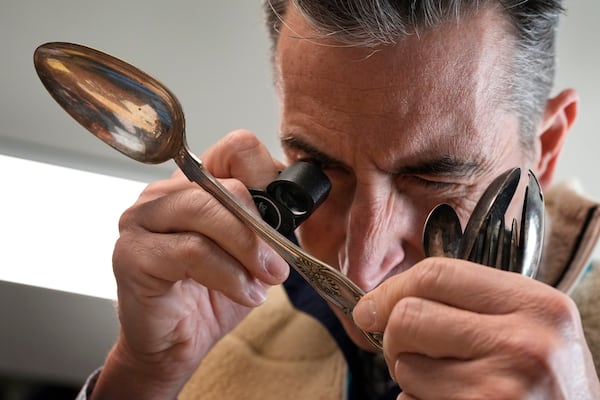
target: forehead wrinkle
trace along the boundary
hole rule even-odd
[[[392,65],[387,65],[382,69],[377,67],[378,74],[384,82],[373,82],[369,79],[370,86],[364,86],[362,75],[371,72],[368,64],[379,56],[375,54],[371,60],[365,62],[366,70],[352,71],[349,78],[342,78],[343,72],[349,69],[339,65],[324,69],[327,75],[322,73],[318,75],[311,70],[302,68],[287,72],[286,76],[292,78],[299,76],[303,78],[302,85],[290,85],[289,81],[296,82],[295,78],[281,83],[281,87],[288,83],[287,91],[294,93],[294,97],[304,95],[306,100],[314,103],[313,108],[321,113],[330,113],[339,117],[361,115],[368,117],[401,119],[408,114],[417,119],[423,119],[430,124],[440,125],[443,121],[452,126],[452,120],[460,120],[460,114],[472,109],[483,109],[487,101],[480,101],[479,94],[489,92],[485,90],[473,90],[477,83],[475,65],[468,63],[464,60],[476,58],[472,54],[448,61],[447,49],[444,49],[445,54],[439,54],[443,49],[437,49],[426,56],[419,56],[422,52],[415,51],[413,55],[418,59],[425,57],[419,64],[423,69],[403,69],[400,61],[402,54],[392,58]],[[326,84],[332,96],[324,98],[310,94],[312,90]],[[289,105],[290,98],[285,98],[286,91],[282,91],[284,105]],[[402,77],[394,73],[396,64],[400,69]],[[404,53],[411,53],[411,46],[408,46]],[[460,79],[456,80],[457,72]]]
[[[367,159],[379,169],[387,171],[397,169],[402,165],[408,165],[418,161],[433,150],[473,159],[476,156],[469,151],[478,148],[472,145],[475,127],[471,125],[469,119],[463,120],[452,113],[441,114],[434,118],[422,109],[412,113],[411,118],[400,118],[399,114],[389,113],[382,115],[362,115],[361,119],[352,118],[357,114],[347,110],[328,109],[327,104],[316,104],[309,95],[307,101],[298,101],[303,98],[302,93],[298,93],[291,104],[287,104],[293,111],[290,117],[284,118],[286,125],[282,133],[283,137],[300,135],[303,139],[318,135],[318,146],[328,150],[329,155],[333,152],[340,155],[333,158],[348,165],[358,161]],[[350,155],[352,146],[342,141],[336,136],[331,139],[332,133],[340,133],[355,143],[354,155]],[[370,139],[385,136],[389,141],[384,144]],[[349,158],[343,160],[341,154]],[[407,107],[406,112],[411,112]],[[408,142],[407,137],[412,138]]]
[[[498,28],[484,18],[471,18],[459,25],[445,24],[424,33],[420,38],[410,37],[362,59],[365,49],[316,46],[303,39],[281,38],[278,49],[279,67],[283,68],[279,77],[284,113],[299,114],[315,125],[315,132],[324,129],[323,133],[342,132],[345,138],[355,142],[356,152],[371,153],[382,167],[396,161],[398,148],[406,163],[414,162],[420,155],[433,150],[450,150],[466,157],[476,158],[480,137],[484,129],[493,127],[501,117],[490,103],[497,101],[494,95],[494,80],[503,52],[497,50]],[[372,135],[389,139],[383,148],[368,137]],[[319,86],[327,86],[327,96],[320,96]],[[331,142],[324,136],[324,147],[341,144]],[[300,125],[310,129],[311,125],[301,121]],[[294,40],[286,46],[280,46],[286,41]],[[386,57],[392,50],[396,56]],[[302,21],[296,21],[302,29]],[[409,142],[403,136],[412,137]],[[289,55],[282,50],[294,52]]]
[[[286,81],[281,84],[285,89],[281,94],[284,107],[291,108],[304,107],[317,114],[329,113],[352,116],[361,115],[366,117],[383,118],[397,118],[409,112],[408,101],[403,94],[406,90],[403,84],[387,84],[375,87],[357,87],[353,82],[343,81],[324,76],[315,76],[311,74],[297,73],[290,72],[286,74]],[[329,89],[327,98],[316,94],[320,88],[325,86]],[[311,79],[294,79],[299,77],[306,78],[307,76]],[[287,96],[290,92],[294,96]]]

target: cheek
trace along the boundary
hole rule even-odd
[[[344,241],[344,229],[343,224],[337,222],[323,209],[319,209],[307,220],[296,231],[300,246],[310,254],[334,267],[337,267],[337,254]]]
[[[326,201],[297,229],[297,234],[301,247],[307,251],[312,255],[333,266],[337,266],[338,255],[339,251],[344,245],[347,215],[351,195],[347,193],[338,185],[334,184],[331,192]]]

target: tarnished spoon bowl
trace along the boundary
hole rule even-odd
[[[430,213],[425,224],[423,236],[423,244],[425,255],[429,257],[435,256],[440,257],[440,256],[456,258],[461,244],[462,236],[462,232],[460,220],[453,207],[444,203],[435,207]]]

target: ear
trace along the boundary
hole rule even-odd
[[[551,183],[555,170],[557,161],[561,151],[568,132],[571,128],[577,116],[579,97],[575,90],[571,89],[567,89],[547,101],[545,111],[541,123],[537,138],[537,142],[539,158],[536,173],[542,187],[547,188]]]

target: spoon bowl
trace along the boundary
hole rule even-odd
[[[40,79],[54,99],[79,123],[103,141],[127,156],[140,162],[153,164],[162,163],[176,156],[179,150],[185,143],[185,124],[182,109],[176,97],[158,81],[142,71],[118,59],[93,49],[66,43],[51,43],[39,47],[34,54],[34,63]]]
[[[430,213],[426,221],[423,236],[423,245],[426,256],[431,257],[447,257],[456,258],[459,250],[462,237],[462,230],[459,218],[454,209],[449,205],[444,203],[435,207]]]

